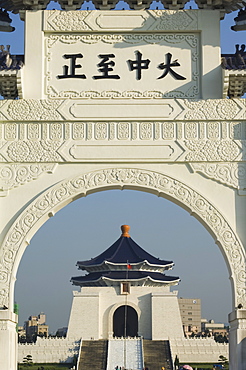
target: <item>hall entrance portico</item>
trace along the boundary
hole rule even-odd
[[[230,317],[230,370],[246,370],[246,354],[244,350],[246,338],[246,275],[245,261],[246,239],[246,99],[225,99],[230,81],[229,73],[222,77],[219,30],[220,12],[209,3],[210,8],[203,9],[204,5],[198,1],[200,9],[193,10],[169,9],[170,3],[165,4],[166,10],[111,11],[109,3],[107,10],[75,11],[39,10],[48,3],[37,1],[38,7],[27,4],[33,10],[26,10],[25,0],[21,13],[25,20],[25,66],[20,58],[12,58],[8,51],[5,52],[7,62],[0,70],[0,84],[6,99],[0,101],[0,181],[1,232],[0,263],[0,370],[13,370],[17,368],[16,316],[14,312],[14,289],[17,270],[26,247],[33,236],[47,220],[72,201],[94,192],[113,189],[131,189],[148,192],[164,197],[181,206],[200,221],[213,237],[226,262],[231,283],[233,303]],[[133,322],[129,321],[129,334],[135,334],[137,330],[135,313],[129,309]],[[6,1],[7,9],[18,11],[17,1]],[[222,2],[221,9],[228,11],[235,6],[235,2]],[[122,308],[113,312],[122,320]],[[114,329],[122,334],[122,325]],[[11,69],[6,65],[13,62]]]
[[[136,310],[132,307],[127,305],[123,305],[123,306],[118,307],[115,311],[113,318],[113,332],[114,332],[113,336],[116,337],[137,337],[138,335],[138,316]]]

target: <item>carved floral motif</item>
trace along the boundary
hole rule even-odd
[[[185,30],[191,26],[191,23],[193,28],[193,29],[197,29],[198,17],[198,16],[197,12],[193,12],[193,13],[182,10],[175,11],[173,10],[165,10],[165,13],[161,10],[153,10],[153,14],[154,13],[156,17],[159,17],[158,22],[156,26],[156,29],[161,30]]]
[[[10,119],[27,120],[44,120],[48,119],[57,120],[61,120],[62,116],[58,113],[57,109],[61,103],[61,102],[53,100],[52,101],[48,100],[27,100],[22,99],[18,100],[11,101],[8,105],[7,110],[8,116],[9,114]]]
[[[83,123],[73,123],[73,139],[76,140],[80,140],[84,139],[84,130],[85,132],[84,128],[85,124]],[[69,137],[68,138],[69,140]]]
[[[0,166],[0,190],[9,190],[24,184],[38,178],[42,174],[46,172],[49,173],[53,173],[56,165],[52,164],[33,164],[25,165],[8,164]]]
[[[198,95],[198,91],[197,86],[192,86],[185,92],[178,90],[168,92],[160,91],[154,91],[148,90],[144,91],[134,90],[120,91],[116,90],[112,91],[112,90],[106,91],[108,90],[98,91],[93,90],[83,91],[57,91],[53,86],[47,86],[47,93],[51,99],[65,98],[74,99],[74,98],[89,99],[135,99],[152,99],[175,98],[185,98],[183,97],[196,98]]]
[[[241,101],[239,105],[239,100],[227,99],[216,99],[212,100],[202,100],[194,102],[187,100],[183,101],[184,105],[190,110],[185,114],[185,120],[194,120],[217,119],[235,119],[236,115],[242,110]]]
[[[69,159],[64,158],[62,150],[65,141],[67,148],[73,145],[73,140],[79,141],[102,140],[106,141],[114,139],[119,140],[157,140],[161,141],[170,140],[180,140],[180,144],[184,153],[182,157],[182,162],[214,162],[244,161],[246,157],[246,147],[245,140],[241,139],[238,141],[230,139],[229,131],[226,138],[224,139],[226,130],[221,131],[224,123],[209,121],[211,122],[175,122],[171,121],[161,122],[75,122],[37,123],[11,123],[11,127],[7,124],[0,125],[0,129],[2,128],[3,136],[9,139],[0,141],[0,152],[1,156],[0,161],[5,162],[23,162],[27,163],[34,162],[63,162]],[[18,138],[18,132],[20,137],[28,137],[25,140]],[[230,127],[231,121],[226,124]]]
[[[118,123],[118,139],[121,140],[128,140],[130,137],[130,128],[131,124],[126,122],[121,122],[123,123]]]
[[[183,183],[168,176],[163,174],[145,170],[135,169],[117,168],[96,171],[91,173],[83,174],[71,179],[62,181],[39,196],[29,205],[26,208],[14,223],[8,232],[3,243],[0,256],[1,273],[0,280],[0,306],[4,305],[8,306],[8,299],[9,285],[13,280],[12,275],[16,262],[16,258],[18,251],[26,245],[26,234],[32,236],[36,229],[36,224],[41,225],[44,219],[54,210],[56,210],[76,198],[81,194],[85,195],[95,189],[101,189],[118,187],[127,188],[127,186],[154,192],[157,195],[171,198],[197,216],[202,222],[212,233],[216,237],[216,241],[221,248],[229,266],[232,274],[232,280],[235,286],[235,304],[241,303],[246,304],[245,252],[236,234],[221,213],[205,198],[194,190]]]
[[[227,140],[190,140],[184,142],[189,152],[185,157],[185,161],[207,161],[211,162],[216,161],[235,161],[241,152],[241,150],[235,141]]]
[[[49,11],[49,16],[47,22],[49,25],[51,29],[56,30],[69,32],[70,31],[80,31],[85,30],[83,31],[90,29],[86,23],[84,21],[91,12],[85,11],[79,10],[81,11],[71,11],[67,12],[61,11]]]
[[[153,138],[153,134],[152,132],[153,128],[153,124],[152,124],[149,122],[142,122],[144,123],[140,123],[140,139],[145,140],[149,140]]]
[[[205,121],[206,119],[218,121],[219,120],[226,120],[239,121],[231,123],[230,132],[231,138],[246,139],[246,134],[245,123],[237,120],[246,120],[246,99],[221,99],[192,101],[184,99],[174,99],[183,110],[182,117],[185,121],[194,120],[198,122]],[[0,116],[2,121],[10,120],[21,121],[51,121],[55,120],[63,121],[62,111],[61,107],[65,102],[65,97],[64,100],[15,100],[11,101],[7,100],[0,101]],[[82,98],[87,99],[146,99],[163,99],[163,92],[157,91],[147,91],[143,92],[137,91],[127,91],[121,92],[109,90],[100,92],[89,90],[91,91],[84,91],[80,94]],[[223,128],[223,135],[227,138],[227,126],[230,122],[222,122]],[[54,90],[53,95],[58,94]],[[174,119],[179,117],[171,117]]]
[[[246,163],[228,163],[222,164],[214,163],[210,164],[204,163],[195,163],[190,165],[193,171],[201,174],[208,178],[236,189],[246,189]]]
[[[18,140],[20,141],[14,141],[10,143],[7,149],[7,152],[9,160],[15,162],[60,162],[62,157],[57,153],[57,149],[61,146],[62,142],[58,140],[53,140],[55,141],[50,140],[30,141],[24,141]]]
[[[178,44],[184,41],[192,48],[197,48],[198,44],[198,38],[196,34],[164,34],[158,34],[160,33],[152,34],[147,33],[135,34],[98,34],[86,33],[84,34],[52,34],[47,38],[47,42],[48,48],[52,48],[56,42],[59,42],[67,44],[74,44],[80,42],[88,44],[95,44],[101,42],[108,44],[116,44],[120,43],[135,44],[143,43],[150,44],[159,44],[165,42],[171,44]]]
[[[198,16],[197,12],[182,10],[177,11],[175,10],[146,10],[144,15],[145,19],[142,24],[142,29],[145,30],[145,23],[151,18],[153,22],[152,28],[159,31],[166,31],[175,30],[179,31],[186,30],[198,30]],[[70,32],[68,31],[94,30],[98,30],[98,26],[100,22],[99,19],[102,13],[100,12],[95,19],[95,23],[93,25],[93,20],[95,11],[73,11],[65,12],[48,10],[50,11],[46,11],[48,15],[46,21],[45,28],[57,31]],[[137,15],[143,16],[142,12],[135,11]]]

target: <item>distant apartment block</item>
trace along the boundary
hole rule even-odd
[[[207,321],[206,319],[202,319],[201,322],[201,328],[202,332],[204,332],[209,331],[212,335],[219,334],[223,335],[227,335],[228,331],[228,330],[225,326],[225,324],[221,323],[215,323],[214,320],[211,320]]]
[[[184,333],[186,336],[190,336],[193,333],[197,333],[201,331],[201,300],[196,298],[180,298],[178,299],[180,312]]]
[[[37,336],[46,337],[48,337],[48,333],[49,327],[46,323],[46,315],[43,313],[38,314],[40,315],[34,316],[30,316],[27,321],[26,320],[24,326],[26,333],[26,339],[28,342],[32,342],[36,340]]]

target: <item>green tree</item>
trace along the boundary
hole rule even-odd
[[[32,366],[33,364],[32,355],[27,355],[27,356],[23,358],[24,367],[25,366]]]
[[[225,356],[221,355],[220,354],[219,359],[218,361],[223,365],[224,365],[226,368],[228,364],[229,366],[229,364],[228,360]]]
[[[180,365],[179,360],[179,359],[177,355],[175,356],[174,365],[175,369],[178,369],[179,367],[179,363]]]

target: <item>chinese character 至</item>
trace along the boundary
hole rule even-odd
[[[98,76],[93,76],[94,79],[120,79],[120,76],[118,75],[108,74],[113,71],[113,68],[111,67],[115,66],[115,62],[111,60],[110,62],[109,59],[111,58],[115,58],[115,55],[113,54],[99,54],[99,56],[102,60],[101,62],[96,65],[101,68],[98,68],[98,70],[103,74]]]

